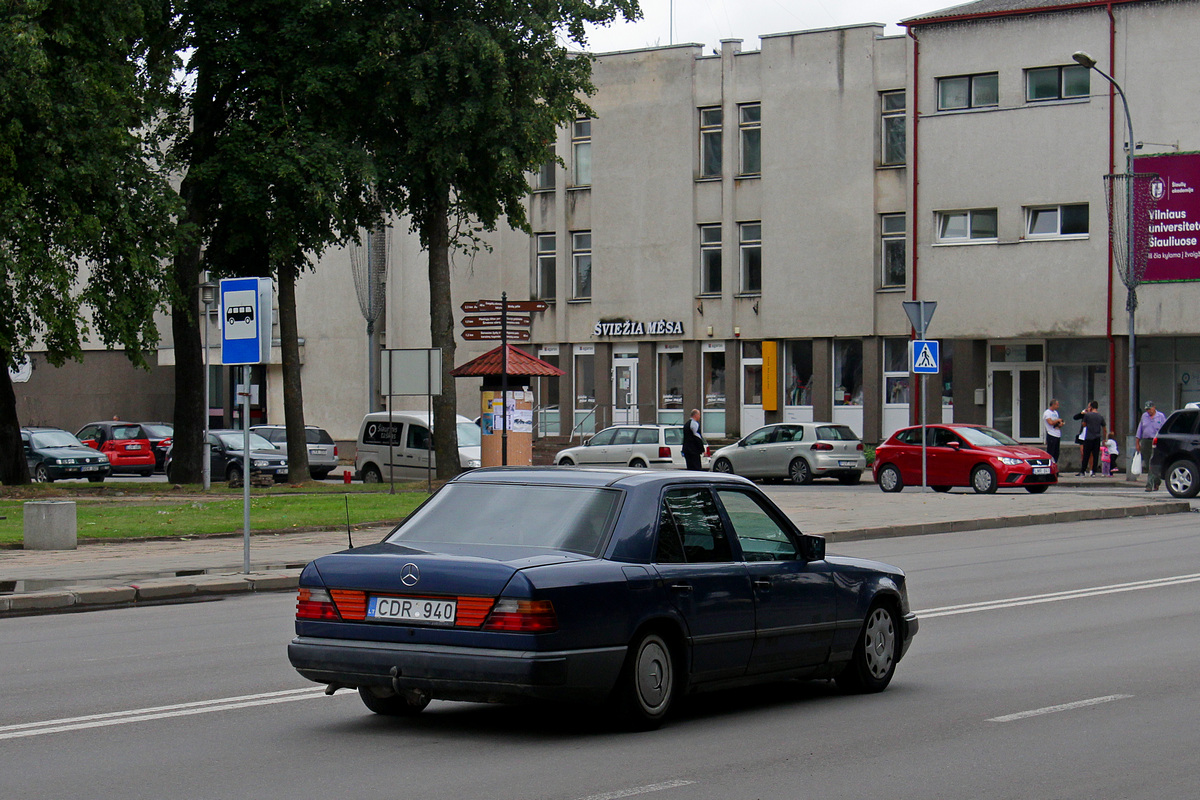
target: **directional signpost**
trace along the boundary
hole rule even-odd
[[[926,402],[927,390],[926,375],[931,374],[938,374],[940,370],[940,342],[926,339],[926,331],[938,304],[933,301],[903,301],[903,307],[916,333],[916,339],[911,343],[910,356],[910,368],[913,373],[921,376],[920,399],[920,413],[922,432],[922,491],[928,491],[927,468],[927,443]]]
[[[460,336],[467,341],[500,341],[502,356],[502,401],[501,420],[502,424],[501,463],[507,466],[507,439],[509,427],[507,398],[508,390],[508,361],[507,342],[511,340],[520,341],[529,341],[531,337],[530,331],[522,329],[531,325],[533,319],[527,314],[548,310],[548,302],[537,300],[509,301],[505,292],[499,300],[487,300],[469,301],[461,304],[461,311],[474,316],[465,316],[462,321],[463,330]],[[510,326],[515,326],[518,330],[512,330]],[[522,315],[513,315],[518,311]]]

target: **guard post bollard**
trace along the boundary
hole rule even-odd
[[[24,519],[23,542],[25,550],[77,550],[77,526],[76,505],[75,501],[32,501],[24,503]]]

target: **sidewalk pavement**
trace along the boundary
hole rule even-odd
[[[0,616],[82,610],[246,592],[294,590],[302,567],[316,557],[349,547],[346,530],[252,535],[250,573],[245,575],[242,535],[101,543],[84,542],[75,550],[51,551],[0,550]],[[1163,490],[1145,494],[1143,482],[1126,482],[1123,476],[1065,479],[1041,496],[1014,491],[981,496],[963,488],[942,494],[910,487],[898,494],[886,494],[869,486],[852,488],[831,484],[810,486],[764,485],[763,489],[804,532],[824,534],[830,543],[871,538],[927,534],[1185,512],[1193,509],[1190,501],[1174,499]],[[389,530],[388,525],[354,530],[351,537],[356,545],[378,542]]]

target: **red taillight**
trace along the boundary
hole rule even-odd
[[[671,450],[669,446],[660,446],[658,454],[659,458],[671,458],[672,456]]]
[[[707,457],[711,457],[712,453],[712,451],[711,446],[706,446],[704,454]]]
[[[834,450],[834,446],[831,444],[823,442],[817,442],[812,445],[811,449],[815,451],[830,451]],[[861,450],[861,444],[860,447]]]
[[[170,447],[172,443],[172,438],[166,438],[161,441],[159,445],[160,449],[166,449]]]
[[[863,451],[864,447],[863,443],[859,442],[856,447],[857,451]]]
[[[338,449],[336,445],[335,445],[333,449],[333,453],[334,457],[338,457]]]
[[[550,601],[538,601],[507,599],[500,599],[495,605],[485,621],[483,629],[493,631],[532,633],[550,632],[558,629],[556,614]]]
[[[340,590],[334,589],[329,591],[337,611],[344,620],[364,620],[366,615],[367,599],[365,592],[353,590]]]
[[[324,620],[339,620],[340,618],[329,594],[326,590],[300,587],[298,591],[296,614],[297,619]]]

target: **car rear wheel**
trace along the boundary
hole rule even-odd
[[[725,458],[720,458],[712,465],[711,469],[713,472],[727,474],[733,474],[734,470],[730,461]]]
[[[878,485],[882,491],[890,493],[900,492],[903,488],[903,481],[899,469],[894,465],[888,464],[880,469],[878,477]]]
[[[369,464],[362,469],[362,481],[369,484],[382,482],[382,476],[379,468],[372,464]]]
[[[1028,492],[1032,494],[1040,494],[1046,492],[1048,488],[1048,485],[1031,485],[1025,487]]]
[[[648,467],[645,461],[639,458],[634,458],[630,463],[629,467],[636,469],[644,469]]]
[[[47,483],[53,482],[53,480],[50,476],[44,464],[38,464],[35,470],[34,478],[36,482]]]
[[[372,687],[358,687],[359,694],[365,706],[374,713],[387,716],[414,716],[424,710],[428,705],[431,699],[427,696],[423,696],[415,703],[403,695],[398,694],[388,691],[381,697]]]
[[[978,465],[972,470],[971,477],[971,483],[972,487],[976,493],[995,493],[998,487],[997,477],[994,469],[987,465]]]
[[[630,648],[625,667],[618,682],[618,699],[626,721],[630,727],[639,730],[651,730],[661,725],[671,705],[676,689],[675,665],[670,648],[664,639],[657,633],[649,632],[640,636]]]
[[[890,682],[894,674],[899,648],[900,639],[896,614],[888,603],[879,603],[872,606],[863,625],[850,662],[836,680],[838,685],[843,691],[859,693],[870,693],[882,691]]]
[[[1179,498],[1188,498],[1195,497],[1200,490],[1200,472],[1195,464],[1189,461],[1177,461],[1168,468],[1165,482],[1168,492],[1173,496]]]
[[[798,457],[792,460],[789,465],[788,472],[789,477],[792,482],[799,485],[806,485],[812,483],[813,477],[811,468],[806,460]]]
[[[558,465],[563,466],[574,466],[575,462],[571,458],[567,457],[563,457],[558,461]]]

